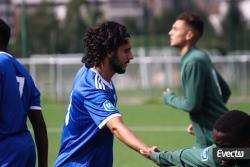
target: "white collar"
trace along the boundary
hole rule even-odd
[[[10,57],[14,57],[13,56],[6,52],[0,51],[0,54],[4,54]]]
[[[113,89],[112,82],[113,81],[108,82],[101,76],[97,70],[92,67],[91,69],[90,67],[90,70],[96,73],[101,79],[103,83],[111,89]]]

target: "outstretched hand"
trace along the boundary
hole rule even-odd
[[[170,88],[166,88],[164,92],[163,90],[163,95],[167,93],[168,92],[172,91],[171,90]]]
[[[186,130],[187,132],[188,133],[192,135],[194,135],[192,124],[189,124]]]
[[[159,152],[160,150],[156,147],[158,146],[151,146],[153,147],[146,149],[148,150],[140,150],[140,153],[147,158],[150,159],[150,155],[155,152]]]
[[[151,154],[155,152],[159,152],[160,150],[156,147],[158,146],[153,146],[147,150],[140,150],[140,153],[147,158],[151,160],[152,160],[150,157]],[[159,167],[167,167],[169,166],[161,165],[158,164]]]

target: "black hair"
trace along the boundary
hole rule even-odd
[[[196,34],[197,37],[195,38],[199,39],[203,34],[204,28],[204,24],[200,17],[197,15],[192,13],[186,12],[184,12],[180,14],[177,18],[177,20],[184,20],[188,26],[192,28]]]
[[[223,133],[231,139],[228,139],[233,141],[231,142],[237,142],[248,141],[250,138],[250,117],[248,114],[238,110],[233,110],[228,112],[222,116],[216,121],[214,125],[214,129]]]
[[[123,44],[128,42],[128,37],[129,39],[130,35],[127,30],[126,27],[118,23],[112,21],[108,21],[89,29],[85,35],[84,34],[83,42],[85,46],[85,54],[82,59],[82,62],[86,64],[84,65],[87,67],[99,66],[106,56],[113,51],[116,51],[120,45],[121,46]]]
[[[9,42],[10,36],[10,28],[0,17],[0,47],[3,48],[7,48]]]

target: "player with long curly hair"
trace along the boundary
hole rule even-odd
[[[121,115],[116,107],[117,97],[115,87],[111,79],[115,73],[124,73],[128,64],[133,57],[131,50],[131,46],[130,35],[125,26],[122,25],[115,22],[105,22],[88,30],[83,39],[85,50],[85,54],[82,59],[82,61],[85,65],[79,70],[74,80],[68,107],[66,112],[65,121],[63,129],[60,150],[54,167],[61,166],[101,167],[111,167],[113,160],[113,135],[131,148],[138,152],[142,150],[151,152],[157,148],[153,147],[150,148],[135,136],[123,122]]]

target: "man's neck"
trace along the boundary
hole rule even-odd
[[[114,73],[115,72],[113,72],[103,64],[99,65],[101,66],[97,66],[93,68],[100,74],[102,78],[108,82],[110,82],[112,77],[113,77]]]
[[[191,47],[192,49],[193,45],[186,45],[181,48],[180,49],[179,54],[181,58],[190,50]]]

